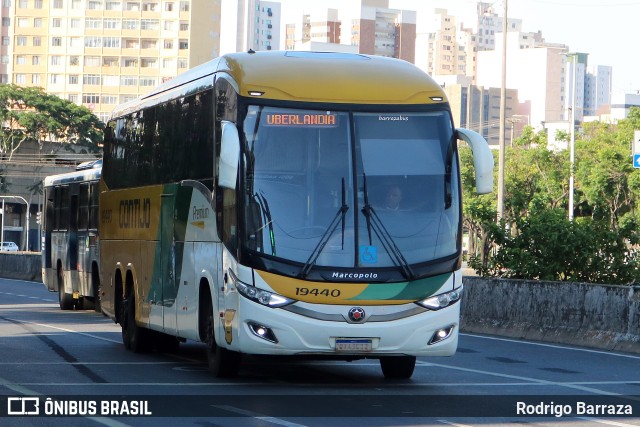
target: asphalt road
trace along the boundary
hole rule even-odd
[[[352,362],[246,357],[239,378],[231,380],[216,379],[208,375],[203,345],[190,342],[182,344],[178,353],[133,354],[123,348],[119,325],[92,311],[60,311],[56,294],[48,293],[41,283],[0,279],[0,426],[264,426],[416,426],[420,425],[457,426],[521,425],[548,426],[640,426],[640,355],[627,354],[474,335],[462,334],[457,355],[447,358],[419,358],[413,379],[405,381],[391,381],[383,379],[377,359]],[[11,415],[22,410],[39,411],[40,415]],[[626,412],[620,416],[609,414],[610,410]]]

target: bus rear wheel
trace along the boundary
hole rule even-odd
[[[386,356],[380,358],[380,365],[385,378],[390,379],[410,379],[415,369],[416,357],[414,356]]]
[[[213,312],[212,304],[210,302],[207,307],[208,313],[205,335],[205,340],[207,347],[208,370],[217,378],[232,378],[237,376],[240,363],[240,354],[220,347],[216,343],[214,331]]]
[[[123,302],[124,314],[123,312],[121,327],[122,325],[122,334],[123,342],[126,348],[136,353],[141,353],[150,351],[151,347],[150,331],[145,328],[138,326],[135,319],[135,310],[136,308],[134,291],[130,291],[129,295]]]
[[[72,295],[65,292],[63,270],[59,267],[57,271],[58,294],[59,298],[59,305],[61,310],[72,310],[74,305],[74,301]]]

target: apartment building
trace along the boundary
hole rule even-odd
[[[501,41],[502,27],[502,18],[495,13],[493,4],[481,2],[475,3],[466,3],[457,14],[452,14],[446,9],[437,8],[420,18],[416,57],[423,55],[426,50],[428,61],[423,58],[415,60],[420,67],[432,75],[461,75],[475,78],[477,63],[477,51],[495,50],[497,36]],[[520,48],[534,47],[537,39],[537,35],[521,32],[522,21],[518,19],[508,18],[508,33],[518,33]]]
[[[338,9],[315,7],[303,12],[300,23],[290,23],[286,25],[285,50],[300,50],[303,46],[308,46],[308,43],[319,44],[331,44],[335,49],[339,49],[338,45],[341,37],[341,26],[338,15]]]
[[[287,36],[285,48],[289,50],[298,49],[301,43],[310,41],[335,45],[339,44],[356,47],[356,52],[360,53],[399,58],[414,63],[415,59],[416,22],[417,16],[415,11],[396,9],[389,8],[389,0],[344,0],[340,6],[339,12],[333,9],[322,11],[315,7],[309,12],[304,12],[298,22],[290,23],[286,27]]]
[[[587,66],[585,89],[584,116],[595,116],[599,114],[601,108],[607,106],[611,106],[612,78],[612,66],[595,65],[597,66]]]
[[[515,114],[527,116],[529,124],[538,129],[542,127],[545,122],[562,120],[566,120],[565,111],[566,90],[565,69],[567,47],[562,45],[549,45],[528,49],[518,49],[519,37],[517,33],[508,34],[507,51],[507,69],[506,88],[517,89],[520,105]],[[502,46],[498,43],[496,50],[478,52],[478,59],[476,84],[487,87],[501,87]]]
[[[277,2],[254,0],[221,0],[221,13],[220,54],[239,52],[251,49],[255,51],[266,50],[280,50],[280,38],[281,4]]]
[[[466,75],[466,53],[463,52],[459,54],[458,41],[456,35],[456,17],[448,13],[446,9],[436,9],[430,17],[431,28],[436,30],[428,33],[428,63],[426,72],[431,75]]]
[[[220,32],[220,0],[3,0],[2,15],[2,54],[0,71],[3,82],[42,87],[49,93],[88,107],[102,120],[106,120],[115,105],[138,97],[157,85],[194,66],[218,56]]]
[[[389,9],[389,0],[349,0],[344,2],[344,14],[341,20],[342,27],[341,36],[341,44],[358,46],[359,53],[399,58],[414,63],[415,59],[415,44],[417,15],[415,11],[395,9]]]
[[[487,87],[474,85],[471,77],[463,76],[441,76],[436,80],[442,85],[450,104],[454,122],[456,126],[473,130],[481,134],[487,141],[490,147],[497,149],[499,145],[500,117],[500,102],[501,96],[499,87]],[[519,121],[518,108],[519,110],[518,91],[513,89],[506,89],[506,114],[508,125],[505,130],[505,143],[508,145],[512,143],[513,138],[521,133],[522,128],[526,122]]]

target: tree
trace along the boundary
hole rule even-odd
[[[89,152],[99,152],[98,144],[102,141],[102,122],[85,107],[80,106],[56,96],[45,93],[42,88],[24,87],[11,84],[0,84],[0,118],[2,122],[2,128],[0,134],[0,154],[9,159],[25,140],[34,140],[41,144],[46,140],[82,145],[87,147]]]
[[[463,175],[465,226],[481,230],[483,245],[470,253],[469,265],[481,274],[529,279],[584,281],[596,283],[629,283],[637,280],[639,273],[640,214],[636,208],[640,195],[640,172],[632,167],[630,143],[635,129],[640,129],[640,109],[633,109],[628,117],[614,125],[603,123],[585,123],[576,145],[575,181],[576,209],[574,222],[568,220],[568,187],[570,164],[567,150],[555,153],[546,148],[546,133],[527,130],[506,151],[505,178],[505,214],[500,225],[495,225],[495,211],[486,208],[495,200],[475,195],[468,187],[465,163],[470,162],[464,149],[460,149]]]
[[[576,142],[576,186],[589,210],[585,212],[595,219],[608,221],[611,229],[618,229],[620,219],[627,214],[632,214],[635,208],[638,192],[639,172],[633,169],[630,146],[633,136],[632,125],[629,121],[633,122],[638,114],[634,113],[629,120],[622,120],[618,126],[599,122],[585,123],[583,127],[583,137]]]

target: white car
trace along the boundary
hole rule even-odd
[[[13,242],[8,241],[4,241],[0,247],[0,251],[18,251],[19,249],[17,245]]]

